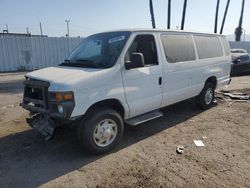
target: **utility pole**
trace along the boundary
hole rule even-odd
[[[42,26],[41,21],[39,25],[40,25],[40,31],[42,37],[43,35]]]
[[[224,33],[223,32],[223,30],[226,18],[228,10],[229,4],[230,4],[230,0],[228,0],[227,3],[225,10],[223,19],[220,31],[220,34]]]
[[[182,16],[181,29],[182,30],[184,30],[185,18],[186,14],[187,0],[184,0],[183,9]]]
[[[153,4],[152,0],[149,1],[150,11],[152,24],[152,28],[156,28],[155,23],[154,12],[153,8]]]
[[[29,34],[29,28],[27,26],[26,31],[27,29],[27,34]]]
[[[65,20],[65,21],[67,24],[67,35],[65,36],[69,37],[69,24],[70,20]]]
[[[171,17],[171,0],[168,0],[168,18],[167,29],[170,29]]]
[[[3,30],[3,33],[9,33],[8,29],[8,25],[6,23],[6,29]]]
[[[218,23],[217,25],[218,21],[218,16],[219,8],[220,0],[217,0],[216,10],[215,17],[215,22],[214,29],[214,33],[217,33],[217,27]]]
[[[240,41],[241,40],[242,30],[243,15],[244,13],[245,0],[242,0],[242,4],[240,17],[238,26],[235,30],[235,41]]]

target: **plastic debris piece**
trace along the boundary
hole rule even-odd
[[[233,94],[235,93],[224,93],[224,95],[230,97],[231,99],[244,100],[249,100],[250,98],[250,96],[246,95],[245,95],[242,93],[238,94],[240,93]]]
[[[223,169],[218,172],[223,172],[231,170],[231,168],[226,168],[228,169]]]
[[[193,140],[196,146],[199,147],[205,147],[204,143],[200,140]]]
[[[218,104],[218,100],[216,99],[214,99],[213,102],[216,106]]]
[[[184,146],[177,146],[176,151],[178,154],[182,154],[184,151]]]

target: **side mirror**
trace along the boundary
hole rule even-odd
[[[130,69],[138,68],[143,67],[144,67],[144,57],[142,53],[132,53],[130,56],[130,60],[125,61],[125,68],[129,70]]]
[[[236,59],[235,62],[235,64],[237,64],[241,62],[241,59]]]

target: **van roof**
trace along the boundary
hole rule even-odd
[[[208,35],[223,36],[224,36],[224,35],[212,33],[205,33],[192,31],[180,30],[176,30],[160,29],[144,28],[133,28],[129,29],[126,29],[112,30],[106,32],[119,32],[123,31],[138,32],[173,32],[177,33],[175,32],[183,33],[198,34]]]

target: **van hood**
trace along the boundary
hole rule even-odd
[[[52,91],[63,91],[68,90],[68,91],[77,89],[77,90],[81,89],[85,89],[89,87],[94,85],[96,87],[98,86],[98,82],[101,83],[100,80],[107,78],[107,75],[109,75],[112,77],[113,76],[109,74],[106,73],[109,72],[113,72],[109,70],[111,69],[99,69],[85,68],[67,67],[63,67],[57,66],[59,67],[51,67],[42,69],[28,73],[26,76],[35,79],[49,82],[50,84],[49,90]],[[81,86],[81,88],[79,88],[79,83]]]

